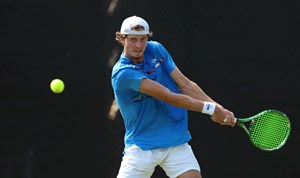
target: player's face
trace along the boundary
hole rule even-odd
[[[133,61],[133,63],[141,63],[143,59],[143,55],[147,45],[148,40],[148,36],[146,35],[127,35],[124,42],[124,55]]]

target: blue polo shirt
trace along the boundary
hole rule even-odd
[[[171,91],[175,93],[181,93],[169,74],[175,69],[175,64],[172,58],[166,49],[159,43],[155,41],[149,41],[145,50],[143,63],[133,64],[128,58],[121,54],[120,58],[113,68],[111,80],[115,98],[124,121],[125,129],[125,136],[124,138],[125,148],[134,144],[144,150],[148,150],[156,148],[165,148],[185,143],[191,139],[191,136],[188,130],[188,113],[186,109],[178,108],[153,97],[147,95],[140,92],[140,86],[141,80],[147,78],[155,81],[166,87]]]

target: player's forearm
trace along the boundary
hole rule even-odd
[[[204,109],[205,106],[205,102],[206,104],[207,102],[200,100],[198,100],[184,94],[177,94],[173,93],[165,102],[178,107],[184,108],[191,111],[201,112],[207,114],[210,112],[203,112],[207,110]],[[210,114],[213,115],[214,121],[220,123],[226,116],[224,110],[224,108],[220,105],[218,103]]]
[[[199,112],[201,112],[203,108],[204,102],[205,101],[198,100],[191,97],[187,95],[183,94],[178,94],[174,93],[164,101],[171,105],[187,109],[188,110]]]
[[[194,82],[191,81],[188,85],[184,85],[186,86],[180,88],[180,89],[182,93],[191,97],[195,99],[202,100],[202,101],[206,101],[215,102]]]

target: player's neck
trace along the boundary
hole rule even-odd
[[[133,56],[129,57],[125,56],[131,60],[133,64],[136,64],[143,63],[144,57],[142,56],[137,58],[135,57],[131,57]]]

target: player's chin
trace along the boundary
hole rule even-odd
[[[134,57],[137,58],[142,58],[143,54],[143,52],[135,52]]]

